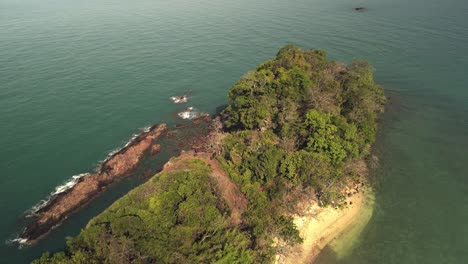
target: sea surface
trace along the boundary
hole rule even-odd
[[[375,80],[386,88],[390,101],[382,120],[375,152],[380,164],[371,171],[375,194],[372,209],[359,231],[338,239],[319,256],[318,263],[468,263],[468,2],[464,0],[287,0],[137,0],[0,0],[0,242],[0,263],[26,263],[46,250],[55,251],[65,247],[65,237],[76,235],[89,219],[143,180],[137,175],[111,187],[88,207],[74,215],[35,246],[20,249],[9,243],[24,226],[24,213],[74,175],[90,171],[113,150],[123,145],[138,129],[154,123],[179,123],[176,113],[189,106],[211,113],[227,102],[226,94],[231,85],[245,73],[267,59],[274,57],[279,48],[288,43],[296,43],[299,47],[325,49],[332,59],[348,63],[355,59],[368,59],[375,69]],[[169,96],[190,93],[189,105],[172,105]],[[366,7],[364,12],[354,11],[359,6]]]

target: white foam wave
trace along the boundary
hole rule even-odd
[[[131,138],[121,149],[128,147],[139,135],[140,134],[133,134]]]
[[[193,119],[199,116],[198,112],[190,111],[185,111],[178,113],[178,116],[183,119]]]
[[[200,117],[209,116],[209,114],[208,113],[200,112],[194,108],[193,107],[189,107],[183,111],[178,113],[178,116],[183,119],[190,119],[188,120],[194,119]]]
[[[44,207],[49,203],[50,199],[51,198],[43,200],[40,201],[30,209],[27,211],[27,215],[26,216],[28,217],[35,213]]]
[[[68,179],[64,184],[57,186],[53,192],[51,192],[47,199],[39,201],[39,202],[26,212],[26,217],[30,217],[35,213],[46,206],[54,196],[64,192],[72,188],[78,183],[79,179],[85,176],[89,175],[89,173],[84,173],[82,174],[75,175]],[[106,162],[116,154],[124,148],[129,146],[136,138],[140,134],[133,134],[132,136],[123,147],[115,149],[108,153],[108,154],[104,160],[99,162],[100,165]],[[151,125],[140,130],[144,132],[149,132],[151,128]]]
[[[107,162],[109,160],[116,154],[123,149],[129,146],[140,134],[141,133],[136,133],[138,134],[133,134],[129,140],[123,146],[119,148],[117,148],[109,152],[106,156],[104,160],[101,160],[97,162],[98,167],[102,164]],[[143,133],[146,133],[150,131],[152,126],[148,126],[140,129]]]
[[[173,101],[173,103],[179,104],[180,103],[186,103],[188,101],[188,97],[185,95],[181,96],[174,96],[169,98]]]
[[[188,107],[183,111],[178,113],[178,116],[183,119],[193,119],[199,117],[201,114],[198,110],[192,107]]]
[[[82,173],[84,174],[75,175],[70,179],[62,185],[56,187],[55,191],[51,194],[53,195],[56,195],[64,192],[76,185],[78,183],[79,179],[87,175],[89,175],[89,173]]]
[[[4,243],[9,244],[18,244],[18,246],[20,249],[27,244],[28,240],[29,239],[19,237],[18,235],[16,238],[8,240]]]
[[[129,146],[132,142],[139,134],[133,134],[131,138],[126,142],[124,146],[113,150],[108,153],[105,159],[98,162],[98,164],[102,164],[106,162],[110,159],[116,154],[124,148]],[[142,129],[144,130],[142,131],[145,132],[149,131],[150,127]]]
[[[46,206],[50,201],[53,197],[70,189],[78,183],[79,179],[85,176],[89,175],[89,173],[84,173],[82,174],[74,175],[62,185],[57,186],[53,192],[51,192],[47,199],[39,201],[39,202],[26,212],[26,217],[30,217],[30,216]]]
[[[152,126],[148,126],[141,129],[141,131],[145,133],[148,133],[150,130]]]

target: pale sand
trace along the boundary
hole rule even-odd
[[[323,208],[314,203],[303,217],[298,216],[294,217],[294,222],[300,232],[301,237],[304,239],[303,243],[289,248],[287,246],[278,250],[283,254],[277,254],[275,263],[280,264],[288,264],[311,263],[325,246],[342,233],[346,228],[350,226],[359,215],[364,202],[364,197],[360,192],[347,199],[348,205],[351,201],[353,205],[349,205],[342,209],[336,209],[329,207]]]

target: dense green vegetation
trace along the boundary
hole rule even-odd
[[[294,212],[295,205],[304,193],[315,193],[317,198],[325,205],[331,202],[339,203],[343,186],[350,180],[359,176],[359,169],[354,165],[369,154],[370,145],[374,142],[377,128],[377,116],[382,110],[385,99],[382,88],[374,83],[371,66],[364,61],[357,61],[348,66],[327,60],[325,52],[316,50],[303,51],[295,46],[289,45],[280,50],[275,59],[259,65],[255,71],[250,72],[240,79],[231,89],[229,93],[230,104],[223,113],[224,124],[230,133],[225,140],[223,154],[218,158],[233,179],[247,196],[251,206],[246,215],[246,221],[251,229],[257,256],[263,251],[265,257],[261,262],[266,262],[272,250],[269,246],[274,236],[294,242],[301,241],[290,220],[283,216],[288,212]]]
[[[131,192],[89,223],[79,236],[69,240],[67,250],[52,256],[46,254],[35,263],[267,263],[272,261],[274,254],[273,238],[277,237],[292,244],[302,242],[289,214],[295,211],[297,202],[312,194],[324,205],[331,203],[338,204],[342,198],[341,191],[345,184],[362,176],[362,171],[358,164],[368,155],[377,131],[377,116],[382,110],[385,99],[382,88],[374,83],[370,64],[359,60],[348,66],[327,60],[325,51],[313,50],[304,51],[292,45],[280,49],[275,59],[263,63],[240,79],[229,91],[229,105],[221,115],[227,133],[222,144],[222,153],[216,158],[248,200],[248,208],[242,217],[243,223],[238,226],[229,226],[227,219],[229,208],[213,187],[207,166],[196,160],[187,161],[187,170],[157,175],[152,180]]]
[[[229,211],[223,200],[216,195],[215,188],[209,174],[210,168],[200,160],[194,159],[185,162],[183,168],[171,173],[162,173],[154,177],[150,181],[135,189],[119,200],[100,215],[90,221],[85,230],[77,237],[69,240],[67,250],[54,255],[44,254],[42,258],[35,261],[37,263],[147,263],[249,263],[251,258],[250,241],[248,234],[240,232],[236,227],[230,227],[226,221]]]

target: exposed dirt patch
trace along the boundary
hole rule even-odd
[[[211,159],[206,153],[201,155],[197,155],[197,157],[204,161],[212,168],[212,172],[210,176],[217,182],[218,186],[218,190],[226,201],[231,209],[231,224],[236,225],[240,225],[242,222],[242,217],[243,213],[247,210],[248,200],[244,195],[239,189],[238,185],[233,182],[230,178],[220,167],[219,163],[215,159]]]
[[[165,165],[162,172],[168,172],[184,170],[184,161],[189,159],[196,158],[201,160],[211,167],[212,171],[210,175],[215,181],[217,185],[217,190],[224,199],[230,208],[231,209],[230,224],[235,225],[240,225],[242,222],[242,215],[247,209],[248,201],[244,195],[239,189],[239,188],[221,168],[219,164],[216,160],[211,158],[213,154],[204,152],[197,152],[193,151],[188,151],[182,152],[180,156],[172,159],[168,162]]]

